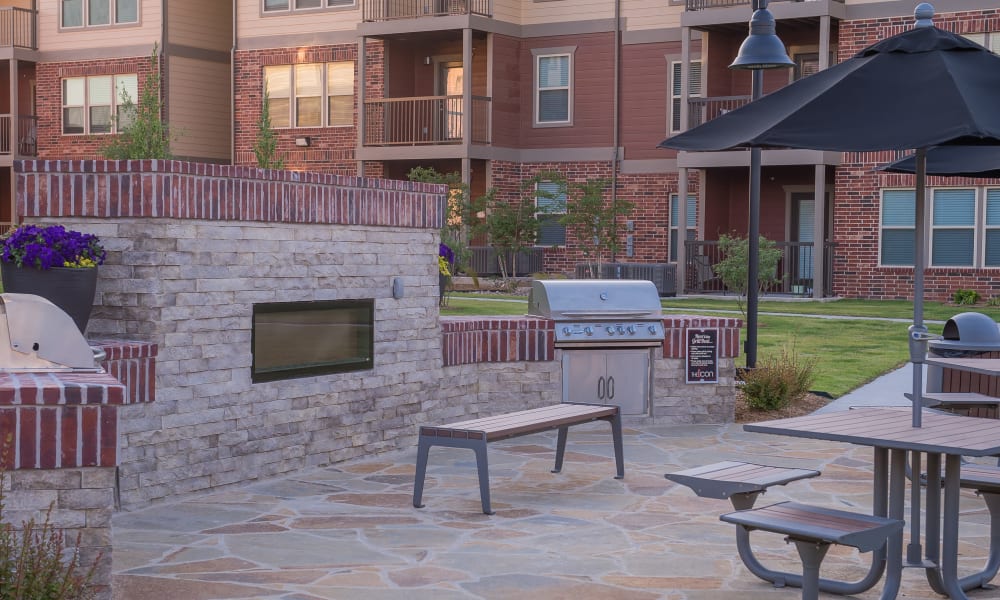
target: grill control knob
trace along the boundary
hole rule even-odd
[[[587,326],[588,327],[584,327],[584,333],[589,336],[594,334],[592,333],[594,333],[593,327]]]
[[[621,334],[625,334],[625,329],[622,325],[618,325],[617,328],[618,333]]]
[[[612,326],[608,326],[606,329],[607,333],[610,335],[614,335],[615,333],[615,328]]]
[[[633,335],[636,333],[636,329],[634,325],[630,325],[626,327],[628,334]]]
[[[649,325],[648,328],[649,333],[655,335],[657,332],[657,327],[654,325]]]
[[[572,334],[571,333],[571,328],[567,326],[564,326],[562,330],[563,334],[568,335]]]

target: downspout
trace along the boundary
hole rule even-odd
[[[614,16],[615,26],[614,32],[613,71],[613,132],[611,182],[611,203],[613,214],[613,228],[615,237],[617,238],[617,186],[618,164],[618,152],[620,131],[620,116],[619,111],[620,89],[621,20],[621,0],[615,0],[615,12]],[[612,248],[611,257],[611,263],[616,263],[616,254]]]
[[[238,0],[233,0],[232,13],[232,41],[230,57],[230,100],[229,104],[230,108],[230,164],[235,166],[236,162],[235,110],[235,82],[236,78],[235,59],[235,53],[237,49],[237,24]]]

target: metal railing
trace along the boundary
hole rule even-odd
[[[501,271],[499,262],[500,252],[495,248],[487,246],[479,246],[477,247],[470,247],[469,266],[477,276],[493,276],[500,275]],[[543,271],[543,248],[531,248],[517,254],[516,273],[508,273],[509,276],[526,276]],[[505,263],[509,269],[512,263],[511,258],[511,252],[504,253]]]
[[[34,116],[18,115],[16,121],[16,129],[14,125],[14,116],[10,114],[0,114],[0,155],[10,155],[15,154],[23,156],[37,156],[37,128],[38,118]]]
[[[685,5],[685,10],[692,11],[716,8],[722,8],[738,6],[750,6],[753,0],[686,0]],[[799,2],[804,0],[784,0]],[[839,2],[844,3],[844,0],[835,0]],[[784,1],[782,0],[774,0],[777,1]]]
[[[363,4],[363,22],[377,22],[451,15],[474,15],[492,17],[492,0],[365,0]]]
[[[463,99],[461,95],[375,99],[365,101],[365,118],[364,145],[370,146],[458,144],[463,142]],[[490,143],[489,123],[491,98],[474,96],[472,100],[472,143]]]
[[[15,7],[0,7],[0,47],[13,47],[29,49],[37,49],[37,11]]]
[[[814,244],[810,242],[778,241],[774,245],[782,252],[777,268],[778,282],[764,289],[764,293],[812,296],[814,282],[813,271]],[[724,256],[717,240],[695,240],[685,242],[686,259],[685,280],[683,287],[685,293],[693,294],[708,293],[731,293],[715,272],[714,266],[723,260]],[[823,297],[833,296],[833,272],[834,256],[836,245],[832,242],[825,242]]]
[[[703,123],[711,120],[721,115],[747,104],[752,100],[750,95],[744,96],[700,97],[691,97],[688,102],[689,110],[688,129],[693,128]]]

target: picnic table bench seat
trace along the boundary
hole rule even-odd
[[[724,461],[678,472],[665,474],[665,478],[689,487],[700,497],[730,500],[736,510],[751,508],[759,495],[765,493],[768,488],[775,485],[785,485],[791,482],[820,475],[820,471],[815,470],[765,465],[736,461]]]
[[[568,431],[568,427],[598,420],[607,421],[611,424],[618,480],[624,477],[623,447],[620,408],[616,405],[573,403],[561,403],[553,405],[435,426],[422,426],[419,431],[417,460],[414,484],[413,506],[420,509],[430,447],[437,446],[468,448],[475,452],[479,479],[482,509],[485,514],[494,514],[491,508],[488,464],[486,448],[489,442],[556,429],[558,430],[554,473],[560,472],[562,468]]]
[[[973,392],[924,392],[921,396],[925,406],[939,409],[965,416],[988,418],[997,418],[1000,413],[1000,397],[989,396],[981,393]],[[903,395],[912,401],[913,396],[910,392]]]
[[[819,573],[821,563],[831,545],[836,544],[854,547],[863,553],[883,548],[889,537],[900,533],[905,523],[901,520],[791,502],[782,502],[765,507],[743,510],[721,515],[720,520],[735,524],[747,532],[758,530],[784,534],[790,542],[794,542],[803,565],[801,584],[803,600],[816,600],[821,589]]]

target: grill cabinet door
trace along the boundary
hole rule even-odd
[[[599,404],[618,404],[623,414],[632,415],[647,415],[650,372],[650,351],[646,349],[622,349],[618,350],[567,350],[563,352],[562,367],[563,387],[563,401]]]

